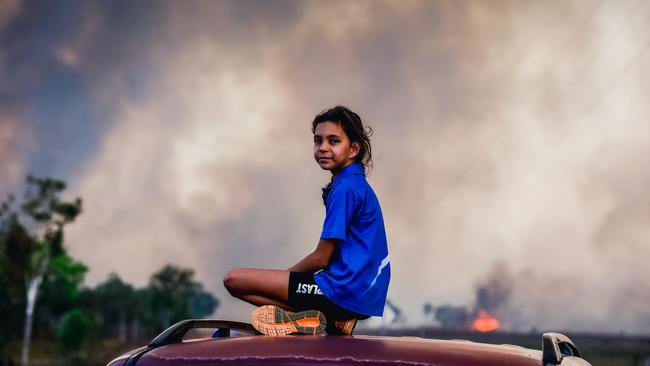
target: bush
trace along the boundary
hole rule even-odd
[[[92,321],[86,312],[78,308],[75,308],[65,313],[62,317],[58,325],[57,332],[57,339],[61,344],[65,350],[72,351],[80,350],[90,335],[92,325]]]

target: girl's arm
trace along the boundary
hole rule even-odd
[[[329,263],[330,259],[336,248],[336,241],[332,239],[320,239],[316,249],[315,250],[293,266],[288,269],[290,271],[312,273],[322,269],[326,268]]]

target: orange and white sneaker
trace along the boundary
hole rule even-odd
[[[313,335],[322,333],[326,327],[326,320],[325,316],[321,311],[315,310],[310,310],[298,312],[292,312],[286,311],[277,306],[271,305],[265,305],[254,310],[251,317],[251,321],[254,328],[263,334],[277,336],[293,334],[300,334]]]
[[[357,319],[348,319],[344,320],[336,320],[327,325],[327,333],[330,335],[351,335],[357,323]]]

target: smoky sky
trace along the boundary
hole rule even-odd
[[[312,162],[310,122],[314,115],[333,104],[347,104],[371,125],[375,167],[368,179],[382,201],[393,271],[389,297],[414,325],[424,319],[423,304],[473,305],[480,287],[502,279],[509,298],[499,305],[499,314],[511,330],[542,329],[649,333],[650,272],[646,263],[650,255],[650,129],[647,116],[650,6],[644,0],[539,2],[503,1],[219,1],[166,2],[154,1],[3,2],[0,11],[0,194],[19,190],[26,173],[59,177],[69,182],[69,194],[84,198],[84,212],[66,234],[71,253],[90,266],[87,283],[93,286],[114,271],[129,282],[144,285],[152,272],[169,262],[189,267],[223,301],[215,316],[245,320],[251,308],[229,298],[220,281],[231,267],[287,268],[312,250],[317,242],[324,214],[319,190],[330,178]]]

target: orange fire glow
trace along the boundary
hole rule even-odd
[[[488,311],[484,310],[479,310],[478,316],[474,321],[472,325],[473,330],[481,332],[489,332],[498,329],[499,325],[499,321],[491,315]]]

